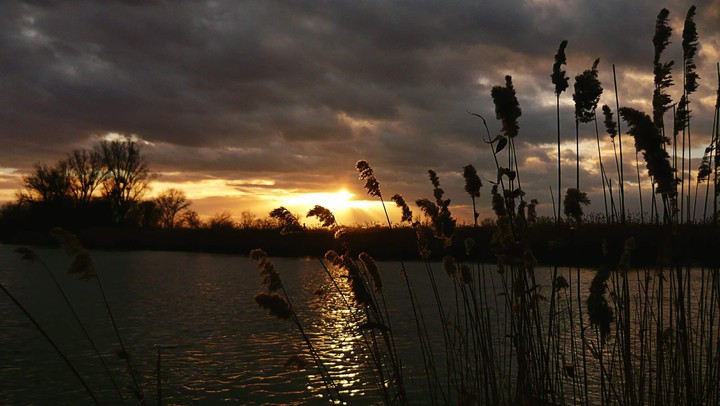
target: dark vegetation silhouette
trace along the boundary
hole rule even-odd
[[[610,106],[603,105],[604,125],[611,140],[616,166],[616,189],[603,163],[596,111],[602,90],[598,77],[598,60],[575,79],[576,152],[576,187],[566,189],[561,218],[559,202],[553,219],[538,219],[534,211],[537,200],[526,201],[514,141],[519,135],[521,111],[510,75],[490,92],[502,133],[493,138],[482,114],[469,113],[481,118],[498,174],[488,195],[497,218],[478,227],[476,215],[472,226],[458,228],[436,171],[428,170],[433,196],[414,201],[424,216],[416,218],[402,195],[391,198],[402,211],[403,229],[389,221],[386,233],[397,232],[394,247],[404,281],[417,329],[416,345],[423,360],[425,402],[432,404],[501,404],[524,405],[547,404],[715,404],[719,402],[720,354],[720,266],[712,253],[704,263],[692,246],[706,240],[709,251],[720,242],[717,218],[718,175],[718,110],[720,106],[720,68],[718,64],[718,97],[710,143],[703,156],[695,184],[695,201],[691,200],[692,178],[684,154],[690,147],[689,95],[698,88],[694,62],[697,45],[693,6],[688,12],[683,33],[683,95],[675,110],[673,143],[664,133],[664,116],[673,104],[665,89],[672,85],[671,62],[660,62],[661,53],[669,43],[668,10],[658,13],[655,38],[653,115],[620,105],[613,65],[617,115],[626,123],[634,142],[639,185],[641,153],[652,188],[649,223],[626,210],[622,170],[622,132]],[[340,274],[327,272],[331,282],[347,277],[353,288],[339,291],[352,311],[363,307],[384,308],[368,292],[378,287],[375,266],[361,266],[368,258],[342,233],[344,254],[331,253]],[[582,208],[590,203],[579,177],[579,123],[595,122],[600,180],[603,188],[604,214],[587,216]],[[438,325],[427,325],[411,283],[422,275],[408,273],[403,262],[412,246],[399,237],[401,231],[415,238],[414,257],[422,260],[434,295],[428,299],[436,305]],[[371,348],[369,359],[386,358],[387,369],[379,368],[373,377],[388,404],[405,404],[401,375],[387,374],[394,363],[391,346],[381,351]],[[564,70],[566,41],[561,42],[551,76],[559,106],[559,96],[568,86]],[[368,193],[385,204],[375,172],[365,160],[355,165]],[[373,325],[362,337],[370,341],[369,332],[392,334],[382,312],[353,321],[358,325]],[[474,212],[481,185],[471,164],[461,170]],[[442,267],[453,282],[454,300],[447,301],[437,289],[435,267]],[[590,256],[596,262],[593,280],[583,284],[580,264],[586,264]],[[552,264],[549,286],[536,278],[538,263]],[[700,182],[706,182],[706,202],[698,222],[696,202]],[[560,129],[558,124],[558,198],[561,186]],[[440,328],[442,335],[440,342],[430,342],[428,331]],[[328,378],[328,386],[342,402],[343,391]],[[494,257],[494,266],[486,265],[480,251]],[[487,272],[496,273],[497,283],[488,284]],[[334,221],[323,222],[326,227],[338,227]],[[676,147],[678,135],[682,134],[681,150]],[[313,209],[331,219],[324,208]],[[709,194],[713,194],[713,206],[708,208]],[[614,143],[618,136],[619,154]]]
[[[274,209],[265,220],[246,213],[236,222],[229,213],[217,214],[203,225],[182,192],[170,189],[153,200],[140,200],[153,176],[138,147],[131,139],[102,143],[96,150],[75,152],[55,166],[35,165],[15,203],[3,207],[0,219],[4,238],[19,230],[42,231],[80,208],[96,215],[92,223],[68,222],[80,232],[80,239],[56,228],[53,234],[74,259],[72,270],[82,278],[94,280],[104,290],[81,238],[103,247],[215,250],[229,252],[247,251],[258,266],[262,288],[254,301],[272,316],[292,322],[316,368],[329,401],[343,403],[348,395],[326,364],[325,357],[306,332],[307,321],[301,320],[268,254],[316,257],[329,282],[327,289],[340,298],[361,355],[358,359],[384,404],[411,404],[384,289],[382,273],[374,259],[392,259],[403,280],[422,364],[424,402],[432,404],[618,404],[720,404],[720,322],[720,267],[716,253],[719,241],[718,207],[720,69],[718,65],[718,97],[711,137],[695,181],[695,199],[701,182],[706,183],[706,200],[699,220],[691,193],[692,177],[683,154],[691,147],[689,96],[699,87],[694,61],[698,45],[693,6],[687,13],[683,35],[683,95],[675,107],[666,91],[672,84],[672,61],[661,63],[661,54],[670,42],[669,12],[661,9],[656,21],[652,116],[634,108],[620,107],[613,65],[617,112],[634,141],[638,184],[641,176],[638,154],[642,155],[652,189],[649,221],[628,211],[625,205],[621,121],[614,121],[612,108],[601,107],[616,162],[616,189],[603,165],[596,111],[602,90],[598,77],[598,61],[575,78],[576,185],[565,190],[561,212],[561,131],[558,123],[558,205],[551,218],[538,218],[535,210],[538,200],[525,197],[514,140],[521,135],[518,121],[522,114],[511,75],[490,91],[501,133],[493,138],[483,114],[469,113],[480,118],[497,173],[487,196],[496,218],[479,223],[474,204],[481,196],[482,182],[471,164],[458,169],[473,204],[474,224],[458,226],[437,172],[427,170],[433,197],[414,200],[422,215],[417,217],[401,194],[390,197],[403,213],[399,224],[391,221],[376,173],[367,161],[357,161],[356,170],[369,196],[381,200],[388,226],[350,227],[340,225],[331,211],[317,205],[306,214],[319,220],[322,227],[308,229],[285,206]],[[587,216],[582,208],[590,203],[579,177],[579,124],[595,122],[600,182],[603,188],[604,213]],[[563,69],[568,41],[562,41],[551,74],[558,106],[569,79]],[[137,400],[144,401],[141,383],[134,375],[131,358],[118,333],[119,356],[126,360]],[[64,354],[36,322],[36,326],[67,363],[92,399],[98,401]],[[421,277],[429,279],[432,295],[418,298],[412,285]],[[450,299],[437,287],[437,278],[448,277],[453,284]],[[674,107],[672,140],[665,135],[664,116]],[[437,323],[431,326],[419,303],[429,300]],[[594,265],[592,281],[583,284],[580,265]],[[420,261],[425,272],[408,273],[405,260]],[[30,249],[17,250],[25,259],[38,260]],[[118,332],[111,308],[103,294],[109,317]],[[539,272],[550,272],[549,282],[539,282]],[[0,288],[23,310],[22,306],[1,283]],[[430,331],[439,330],[440,340],[432,341]],[[287,365],[305,362],[297,355]]]

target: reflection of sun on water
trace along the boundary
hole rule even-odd
[[[355,321],[363,318],[362,312],[351,303],[348,309],[351,295],[350,288],[344,271],[328,266],[328,270],[339,287],[334,285],[329,276],[322,272],[322,279],[315,277],[309,277],[304,283],[307,294],[314,295],[309,304],[314,318],[307,321],[309,325],[308,332],[315,347],[345,400],[349,398],[366,395],[367,389],[372,389],[373,385],[370,377],[365,376],[367,357],[362,335],[358,330]],[[324,385],[318,373],[310,376],[311,382],[316,388],[307,388],[316,390]]]

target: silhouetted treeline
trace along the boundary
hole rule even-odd
[[[384,227],[346,228],[341,240],[335,239],[334,232],[324,229],[308,229],[292,233],[282,233],[280,227],[274,228],[150,228],[120,227],[109,225],[88,227],[78,232],[78,236],[88,248],[101,249],[185,251],[237,254],[246,254],[257,246],[265,247],[266,252],[275,257],[320,257],[327,251],[349,249],[356,255],[366,251],[379,260],[420,260],[416,232],[410,227],[391,229]],[[670,242],[658,226],[645,224],[628,225],[624,230],[604,224],[586,224],[577,229],[548,223],[532,226],[528,235],[528,243],[537,264],[544,265],[601,267],[606,265],[616,267],[627,247],[627,241],[631,236],[633,241],[629,254],[632,267],[676,264],[712,266],[720,265],[720,258],[716,250],[720,241],[717,231],[710,225],[681,225],[677,227],[673,250],[668,249]],[[442,240],[428,239],[431,260],[440,260],[448,254],[461,261],[497,262],[492,236],[495,228],[489,223],[479,227],[459,226],[453,238],[454,244],[447,249]],[[55,244],[49,233],[38,230],[22,230],[9,235],[3,235],[3,242],[14,244]],[[474,242],[468,252],[465,242],[470,237]]]

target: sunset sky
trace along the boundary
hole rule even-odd
[[[139,139],[153,171],[159,174],[152,193],[171,187],[184,190],[201,216],[226,211],[238,216],[245,209],[262,217],[281,204],[302,215],[316,203],[334,210],[343,224],[380,221],[377,203],[366,195],[353,166],[359,158],[371,163],[385,197],[401,192],[408,201],[433,196],[426,170],[435,169],[460,221],[470,222],[470,200],[463,190],[462,167],[471,162],[483,179],[494,179],[496,171],[481,122],[467,111],[485,116],[493,136],[500,130],[490,95],[491,86],[504,84],[504,75],[512,75],[522,111],[516,141],[526,197],[540,200],[539,214],[551,215],[550,186],[557,200],[555,96],[550,77],[554,55],[560,42],[566,39],[570,88],[561,96],[564,172],[563,185],[574,185],[575,143],[572,92],[573,79],[600,57],[599,73],[605,91],[600,102],[615,108],[611,64],[616,66],[620,104],[651,113],[653,40],[656,16],[662,7],[669,8],[674,37],[663,58],[677,61],[673,76],[681,83],[681,36],[686,11],[695,3],[700,50],[696,58],[701,88],[692,97],[694,171],[709,139],[717,88],[716,62],[720,61],[720,1],[583,1],[579,0],[441,1],[69,1],[8,1],[0,3],[0,201],[10,201],[34,162],[54,163],[74,148],[87,148],[119,134],[131,134]],[[602,211],[602,190],[598,172],[594,125],[581,126],[582,189],[594,200],[590,211]],[[630,136],[625,143],[626,188],[638,187],[627,173],[634,174],[634,151]],[[600,123],[608,175],[616,181],[612,147]],[[490,217],[490,184],[485,181],[480,204],[481,217]],[[637,194],[627,194],[631,207],[637,210]],[[679,99],[680,86],[670,89],[674,101]],[[649,185],[644,169],[642,175],[648,197]]]

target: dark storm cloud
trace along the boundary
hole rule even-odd
[[[673,23],[683,21],[689,2],[548,0],[488,2],[470,1],[291,1],[102,1],[6,1],[0,4],[0,122],[2,166],[24,168],[36,160],[59,159],[72,148],[87,146],[107,132],[131,133],[151,143],[147,150],[156,169],[238,176],[250,173],[300,182],[310,173],[321,173],[317,181],[321,185],[335,178],[353,180],[352,164],[363,157],[388,174],[387,183],[404,188],[424,178],[429,167],[452,174],[471,161],[489,178],[495,174],[482,123],[466,111],[485,115],[493,137],[499,130],[489,93],[492,86],[503,83],[504,74],[512,74],[523,111],[519,152],[533,153],[535,144],[555,142],[554,99],[549,78],[554,54],[561,39],[569,40],[567,69],[572,83],[564,97],[562,126],[571,138],[573,126],[571,100],[573,78],[600,56],[601,80],[610,98],[611,63],[621,72],[650,73],[655,17],[662,6],[669,7]],[[716,35],[718,1],[698,3],[699,36]],[[650,85],[634,86],[624,96],[649,97]],[[680,32],[676,29],[668,55],[677,59]],[[552,182],[552,171],[548,181],[539,181],[538,192]],[[423,184],[406,193],[420,194],[426,188]],[[461,179],[447,179],[461,190]],[[554,160],[534,153],[539,162]]]

